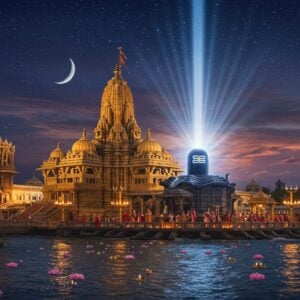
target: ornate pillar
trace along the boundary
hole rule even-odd
[[[140,201],[140,213],[143,214],[144,214],[144,201],[143,197],[138,197],[138,198]]]
[[[272,203],[271,206],[271,220],[273,223],[274,219],[274,215],[275,207],[275,203]]]
[[[183,211],[183,197],[179,197],[179,208],[181,214]]]
[[[160,202],[158,198],[154,197],[153,197],[155,204],[155,210],[154,214],[156,219],[158,219],[160,216]]]

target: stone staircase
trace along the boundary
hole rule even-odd
[[[26,221],[31,220],[34,215],[43,207],[43,204],[41,203],[35,203],[18,216],[18,220],[22,221]]]
[[[48,220],[59,213],[59,209],[55,204],[47,202],[39,202],[41,203],[36,203],[22,213],[18,218],[18,220],[23,221],[29,220],[37,222],[40,222]]]

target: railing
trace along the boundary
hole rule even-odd
[[[278,229],[295,228],[300,229],[300,222],[229,222],[207,223],[202,222],[190,223],[191,222],[179,223],[172,222],[130,223],[106,222],[100,222],[98,225],[94,222],[71,222],[49,221],[34,221],[28,220],[24,221],[10,220],[0,220],[0,229],[6,227],[18,228],[22,227],[41,228],[52,228],[56,227],[65,228],[101,228],[105,229],[109,228],[114,229],[147,229],[151,230],[160,229],[197,230],[201,229],[214,230],[218,230],[222,229],[227,230],[242,230],[265,229]]]

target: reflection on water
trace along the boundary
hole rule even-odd
[[[6,299],[109,299],[116,297],[123,299],[180,299],[184,298],[197,299],[270,299],[284,298],[289,299],[299,299],[300,289],[300,242],[264,241],[216,242],[203,242],[199,240],[170,242],[164,241],[139,241],[99,239],[95,238],[87,239],[75,238],[65,239],[21,236],[10,238],[8,245],[0,250],[0,289],[4,291]],[[265,258],[266,269],[258,270],[267,277],[265,281],[249,281],[249,275],[257,270],[252,269],[254,254],[262,254]],[[72,285],[67,276],[71,273],[81,273],[85,275],[85,280]],[[10,269],[5,267],[6,262],[24,260],[17,269]],[[48,276],[48,270],[57,268],[64,273],[60,276]],[[72,257],[68,258],[63,257],[66,252],[72,253]],[[133,255],[135,259],[125,259],[125,255]],[[88,251],[87,244],[92,245],[93,251]],[[137,281],[138,273],[142,276],[143,280]],[[147,274],[146,269],[151,269],[153,274]],[[234,258],[229,261],[228,257]]]
[[[110,276],[105,277],[104,280],[106,286],[110,286],[112,293],[116,289],[125,289],[127,285],[127,279],[126,275],[128,270],[128,262],[123,258],[127,255],[129,251],[129,247],[128,242],[124,241],[116,241],[112,244],[107,244],[107,251],[109,256],[109,260],[106,260],[107,266],[110,271]]]
[[[283,276],[284,289],[280,290],[284,293],[286,292],[291,293],[299,293],[299,298],[300,296],[300,245],[298,244],[293,244],[295,243],[291,244],[282,245],[281,248],[282,265],[281,272]]]
[[[64,295],[68,295],[72,288],[72,281],[68,279],[68,274],[70,274],[73,266],[73,261],[71,257],[72,255],[72,248],[71,244],[68,244],[59,240],[54,240],[51,249],[49,253],[50,265],[50,269],[57,269],[63,272],[64,275],[52,276],[48,279],[53,282],[56,282],[58,286],[58,290],[59,294]],[[66,253],[70,255],[69,258]]]

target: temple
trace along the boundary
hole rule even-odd
[[[174,194],[175,191],[184,191],[190,193],[190,203],[187,209],[194,208],[199,214],[208,211],[213,212],[219,216],[226,213],[231,213],[233,209],[233,194],[235,190],[235,184],[229,182],[227,174],[225,177],[213,175],[209,175],[209,169],[208,154],[203,149],[195,149],[189,152],[187,166],[188,164],[188,174],[170,178],[160,183],[166,188],[165,193],[166,195],[170,194],[170,190]],[[177,198],[173,198],[173,205],[176,209],[175,210],[180,211],[178,207],[182,206]]]
[[[11,142],[6,139],[2,139],[0,136],[0,219],[9,219],[13,216],[17,215],[36,202],[42,200],[43,196],[42,191],[42,183],[35,175],[22,184],[14,184],[14,177],[17,173],[14,163],[15,153],[15,145]]]
[[[100,117],[94,132],[94,137],[90,138],[84,129],[81,136],[68,151],[64,152],[60,144],[51,152],[48,159],[44,161],[39,169],[42,173],[44,178],[44,200],[55,203],[70,204],[69,210],[79,215],[97,214],[111,216],[118,214],[118,208],[113,204],[121,193],[124,203],[128,202],[128,210],[136,210],[142,213],[148,208],[159,213],[160,206],[159,195],[162,195],[164,189],[160,182],[170,177],[177,176],[182,170],[169,152],[153,139],[149,128],[144,139],[142,139],[142,131],[135,118],[133,96],[127,83],[122,77],[121,68],[118,64],[114,70],[114,76],[108,82],[103,92],[101,102]]]

